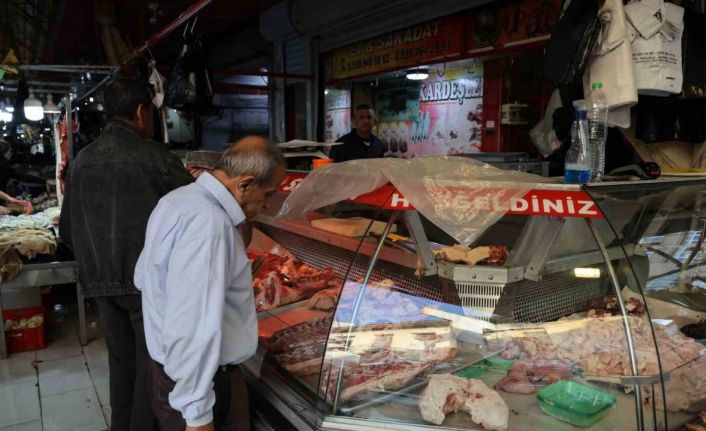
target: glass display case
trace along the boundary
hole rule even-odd
[[[533,184],[514,197],[504,213],[486,222],[473,242],[462,247],[437,224],[434,214],[417,212],[390,184],[370,194],[308,212],[305,219],[282,219],[274,216],[302,175],[292,174],[259,220],[250,250],[254,264],[254,287],[258,308],[260,343],[257,355],[245,364],[248,380],[261,402],[278,410],[294,429],[352,430],[383,429],[571,430],[577,427],[599,430],[680,430],[706,426],[701,418],[706,407],[706,294],[703,242],[706,230],[706,180],[662,180],[592,185]]]

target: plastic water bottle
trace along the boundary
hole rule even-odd
[[[587,118],[587,114],[585,108],[584,100],[574,101],[574,119],[571,130],[571,145],[566,155],[565,163],[564,182],[572,184],[584,184],[590,181],[591,170],[591,160],[589,151],[589,134]]]
[[[599,180],[603,177],[605,168],[605,152],[607,133],[608,109],[606,96],[602,90],[603,86],[602,82],[594,82],[589,97],[588,115],[589,129],[589,148],[591,156],[591,176],[592,180]]]

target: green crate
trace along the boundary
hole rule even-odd
[[[492,368],[497,368],[507,370],[511,368],[515,361],[503,359],[498,357],[492,357],[485,360],[486,363]]]
[[[467,378],[477,378],[482,376],[486,373],[488,369],[488,365],[479,364],[481,365],[474,365],[464,368],[453,373],[456,376]]]
[[[617,401],[616,397],[611,394],[586,385],[567,380],[563,380],[543,388],[537,395],[540,407],[544,412],[556,418],[580,427],[588,427],[600,420]]]

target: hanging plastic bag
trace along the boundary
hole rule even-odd
[[[337,164],[332,164],[311,172],[287,198],[276,218],[301,218],[307,212],[373,191],[389,182],[401,193],[405,200],[421,214],[462,244],[470,245],[489,227],[495,223],[524,195],[539,184],[548,180],[537,175],[520,172],[502,170],[472,159],[461,157],[420,157],[411,159],[377,159],[355,160]]]
[[[635,76],[639,94],[662,96],[681,93],[683,82],[682,57],[682,37],[684,26],[684,9],[679,6],[659,0],[644,0],[628,4],[624,10],[631,25],[633,41],[632,46]]]
[[[588,67],[583,78],[584,96],[588,99],[591,89],[591,84],[595,82],[602,82],[609,109],[608,125],[626,128],[630,127],[630,107],[636,104],[638,100],[637,84],[634,71],[632,49],[629,39],[628,26],[623,6],[622,0],[607,0],[598,13],[599,20],[601,24],[601,31]]]
[[[184,35],[185,43],[179,57],[171,74],[164,100],[164,104],[173,109],[184,110],[195,106],[207,104],[213,95],[212,86],[212,72],[208,66],[208,58],[200,36],[194,36],[193,32],[195,21],[191,27],[187,26]]]
[[[563,105],[562,104],[559,90],[557,88],[552,94],[549,101],[544,117],[533,127],[529,133],[532,141],[543,157],[547,157],[553,152],[561,146],[561,142],[557,137],[553,127],[553,115],[555,110]]]
[[[684,71],[683,96],[687,98],[702,98],[706,96],[706,14],[687,13],[684,18],[685,22],[685,28],[683,36],[684,40]],[[706,7],[706,0],[704,0],[704,7]]]

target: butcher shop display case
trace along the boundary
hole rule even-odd
[[[381,161],[381,166],[335,165],[309,174],[291,173],[260,219],[249,250],[252,259],[260,341],[257,355],[245,364],[246,376],[262,412],[272,407],[295,429],[352,430],[379,429],[572,430],[578,427],[599,430],[706,430],[706,294],[706,267],[702,266],[706,228],[706,179],[672,179],[582,186],[560,184],[524,173],[501,173],[477,162],[444,158],[422,167],[411,161]]]

